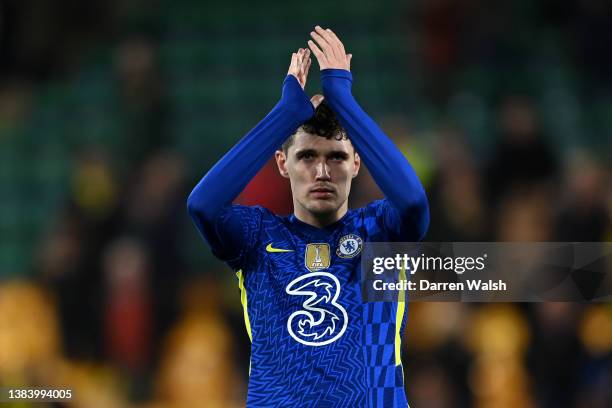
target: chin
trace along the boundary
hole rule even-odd
[[[331,214],[337,211],[340,207],[334,202],[321,200],[317,202],[312,203],[307,207],[310,212],[317,215],[326,215]]]

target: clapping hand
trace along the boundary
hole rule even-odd
[[[312,61],[310,57],[310,50],[304,48],[300,48],[297,53],[293,53],[292,56],[290,66],[288,71],[288,75],[293,75],[298,81],[303,90],[306,85],[307,78],[310,66]]]
[[[314,30],[310,34],[313,40],[308,40],[308,45],[318,62],[320,69],[342,69],[350,71],[350,65],[352,57],[352,54],[346,54],[343,44],[331,29],[324,29],[317,25]]]

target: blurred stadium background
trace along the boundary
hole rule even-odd
[[[612,186],[612,3],[605,0],[487,2],[479,0],[249,2],[166,1],[1,0],[0,6],[0,386],[68,386],[77,394],[69,407],[243,407],[250,352],[233,272],[213,258],[188,220],[184,203],[191,188],[212,164],[267,113],[277,100],[292,50],[303,46],[314,24],[333,27],[353,55],[354,91],[362,106],[376,119],[412,161],[428,191],[433,217],[427,241],[611,241]],[[612,407],[612,305],[583,303],[497,304],[411,303],[404,349],[407,393],[413,407]],[[282,214],[291,212],[289,189],[270,163],[240,197],[242,203],[261,203]],[[367,174],[361,174],[350,203],[357,207],[380,194]],[[318,68],[314,64],[307,91],[319,91]]]

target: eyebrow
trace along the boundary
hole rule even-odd
[[[318,156],[319,152],[315,149],[302,149],[304,150],[299,150],[295,152],[295,157],[300,158],[307,154],[310,154],[314,156]],[[340,156],[344,159],[348,159],[349,155],[346,151],[340,150],[332,150],[327,153],[327,157],[335,156],[336,155]]]
[[[319,154],[318,153],[315,149],[302,149],[304,150],[299,150],[295,152],[295,156],[298,158],[300,158],[307,154],[310,154],[315,156]]]
[[[328,153],[328,157],[337,155],[342,157],[344,159],[348,159],[349,155],[346,151],[340,150],[334,150]]]

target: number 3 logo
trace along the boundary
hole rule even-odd
[[[322,346],[333,342],[342,336],[348,326],[348,315],[345,309],[336,302],[340,293],[340,283],[336,277],[328,272],[317,271],[300,276],[288,284],[286,288],[286,293],[293,296],[309,296],[302,304],[303,309],[292,313],[287,322],[287,330],[294,339],[300,343],[311,346]]]

